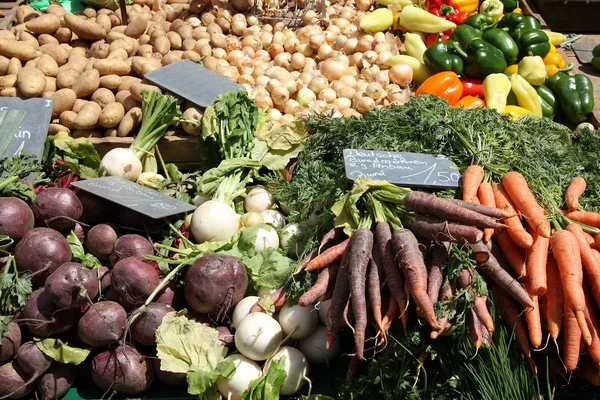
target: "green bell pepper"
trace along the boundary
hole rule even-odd
[[[504,6],[504,13],[511,13],[514,9],[518,8],[518,0],[501,0]]]
[[[594,68],[595,69],[600,72],[600,44],[596,46],[595,46],[593,50],[593,54],[592,65]]]
[[[454,47],[454,42],[450,40],[444,42],[440,41],[433,44],[423,53],[424,64],[434,73],[446,71],[452,71],[459,75],[462,74],[464,63],[462,58],[458,54]]]
[[[549,53],[551,48],[548,35],[540,29],[527,28],[523,29],[518,29],[512,32],[512,36],[520,47],[520,57],[531,56],[539,56],[543,58]]]
[[[542,108],[542,113],[544,117],[553,118],[555,114],[556,110],[556,99],[554,94],[548,87],[543,85],[536,86],[536,91],[538,94]]]
[[[479,30],[484,31],[493,27],[497,26],[497,21],[493,17],[483,14],[475,14],[465,19],[461,25],[468,25],[474,28]]]
[[[482,79],[491,74],[504,72],[507,66],[503,53],[498,49],[489,43],[480,38],[472,38],[463,48],[456,42],[454,42],[455,49],[467,62],[464,68],[464,74],[469,77]]]
[[[498,28],[508,28],[510,32],[511,32],[517,29],[523,29],[528,28],[541,29],[541,25],[538,19],[534,17],[526,15],[513,13],[508,13],[503,16],[498,23]]]
[[[569,75],[562,72],[558,72],[547,80],[546,84],[554,94],[559,105],[567,120],[573,123],[580,123],[586,120],[588,116],[594,109],[594,100],[593,85],[590,79],[584,74]]]
[[[479,30],[469,25],[460,24],[451,34],[449,39],[458,43],[461,48],[465,49],[472,40],[482,37],[482,31]]]
[[[517,60],[519,53],[519,48],[517,44],[507,31],[499,28],[493,28],[483,32],[482,39],[491,44],[502,52],[506,61],[507,65],[513,64]]]

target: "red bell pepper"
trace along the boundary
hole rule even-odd
[[[472,96],[481,98],[485,98],[484,93],[483,86],[483,82],[482,80],[467,78],[462,78],[461,81],[463,85],[463,97],[468,96]]]
[[[429,47],[433,44],[438,41],[442,41],[444,42],[448,41],[450,36],[454,30],[455,29],[451,29],[442,33],[432,33],[428,35],[427,35],[425,43],[427,48]]]
[[[467,13],[460,12],[459,7],[453,0],[430,0],[429,5],[428,11],[433,14],[439,17],[444,18],[459,25],[471,14]]]

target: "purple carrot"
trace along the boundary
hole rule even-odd
[[[378,329],[385,339],[385,330],[382,324],[382,313],[381,309],[382,305],[381,284],[385,278],[379,255],[377,251],[373,251],[373,256],[369,264],[368,279],[368,295],[373,315],[373,319]]]
[[[329,284],[331,280],[331,273],[336,274],[339,264],[336,263],[322,270],[319,274],[317,279],[312,287],[299,298],[298,303],[301,306],[307,306],[314,303],[322,296],[326,293]]]
[[[437,303],[441,287],[443,283],[443,278],[441,268],[445,260],[448,249],[448,243],[438,244],[434,242],[430,251],[431,255],[430,266],[428,277],[428,285],[427,289],[428,295],[433,304]]]
[[[488,216],[492,218],[502,219],[511,217],[515,215],[503,209],[492,207],[465,201],[457,199],[447,199],[450,201],[462,207],[479,213]]]
[[[342,321],[344,310],[347,304],[350,295],[348,263],[349,259],[349,246],[345,252],[339,267],[336,279],[335,286],[328,311],[327,324],[327,335],[326,348],[329,349],[336,339]]]
[[[480,242],[483,238],[483,232],[479,229],[475,227],[451,223],[437,218],[421,215],[412,215],[407,218],[406,226],[412,230],[415,235],[428,240],[432,240],[438,242],[455,242],[463,244]]]

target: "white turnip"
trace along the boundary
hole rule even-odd
[[[318,313],[312,306],[312,305],[304,307],[297,305],[289,307],[291,306],[284,305],[279,312],[278,321],[285,335],[289,335],[290,339],[303,339],[309,336],[315,329],[318,323]]]
[[[102,347],[118,341],[124,333],[127,322],[127,314],[125,310],[122,306],[115,302],[106,300],[96,303],[89,307],[84,314],[79,320],[77,327],[77,333],[82,342],[93,347]]]
[[[4,335],[0,344],[0,362],[4,362],[13,358],[17,352],[18,349],[21,345],[21,341],[22,337],[20,328],[16,322],[12,321],[8,324],[7,330]]]
[[[250,227],[265,223],[265,219],[264,218],[260,213],[253,212],[249,212],[245,214],[241,217],[242,226],[246,227]]]
[[[136,181],[142,172],[142,164],[138,157],[128,148],[115,148],[105,154],[101,161],[100,167],[106,170],[107,175],[112,176],[117,176],[132,181]]]
[[[199,206],[193,213],[191,224],[191,232],[194,238],[198,243],[218,241],[224,241],[228,240],[238,232],[240,225],[240,216],[229,205],[217,200],[210,200]]]
[[[41,400],[48,400],[61,399],[66,394],[73,384],[77,376],[77,367],[73,365],[65,364],[54,362],[51,366],[38,380],[37,385]]]
[[[200,257],[187,272],[185,277],[184,290],[185,298],[189,306],[197,312],[215,315],[218,321],[234,306],[242,299],[248,285],[248,278],[244,265],[238,258],[224,255],[211,255]]]
[[[233,312],[232,319],[232,323],[233,327],[237,329],[242,320],[249,314],[250,310],[261,298],[257,296],[248,296],[239,301],[235,308]]]
[[[16,263],[19,271],[30,271],[37,274],[34,283],[42,283],[46,277],[56,270],[61,265],[67,262],[71,261],[72,254],[67,240],[58,232],[49,228],[34,228],[26,233],[20,242],[16,245],[14,253]]]
[[[142,236],[137,234],[127,234],[118,238],[114,243],[112,254],[110,256],[110,261],[113,266],[119,261],[125,258],[132,257],[141,257],[153,254],[154,249],[150,241]]]
[[[259,229],[258,227],[256,234],[256,238],[254,244],[255,251],[260,253],[261,252],[268,249],[272,249],[275,250],[279,248],[279,238],[277,233],[275,229],[269,225],[263,224]]]
[[[319,320],[325,325],[327,324],[328,318],[328,311],[331,304],[331,300],[329,299],[327,300],[321,301],[318,306],[318,310]]]
[[[35,219],[33,212],[27,203],[20,199],[15,197],[0,197],[0,235],[5,235],[18,242],[26,233],[34,228]]]
[[[244,207],[246,212],[257,212],[259,213],[272,207],[274,203],[274,200],[271,194],[263,187],[258,186],[251,189],[248,193],[244,201]]]
[[[238,351],[245,356],[255,361],[262,361],[267,359],[275,352],[282,342],[282,329],[275,319],[264,313],[260,312],[255,312],[247,315],[240,323],[235,333],[235,344]]]
[[[127,310],[131,310],[143,304],[149,296],[160,283],[160,277],[158,271],[151,265],[145,262],[140,257],[127,257],[117,262],[111,272],[111,288],[110,292],[114,294],[121,305]]]
[[[268,371],[271,362],[285,357],[284,365],[284,369],[286,373],[286,379],[280,390],[280,394],[285,396],[294,395],[303,387],[306,382],[310,382],[307,377],[309,368],[307,359],[303,353],[294,347],[288,346],[284,346],[279,349],[265,365],[264,370]]]
[[[33,335],[39,337],[47,337],[58,334],[67,332],[75,327],[79,313],[78,308],[64,309],[58,308],[51,299],[50,295],[43,288],[39,288],[30,295],[23,309],[22,313],[24,324]]]
[[[55,270],[45,281],[44,287],[54,303],[61,309],[77,307],[81,306],[93,300],[98,296],[99,286],[97,275],[91,270],[82,266],[81,264],[73,262],[67,262]]]
[[[33,386],[27,383],[29,377],[18,365],[16,361],[12,361],[0,366],[0,397],[9,396],[14,399],[27,397],[31,393]]]
[[[284,227],[285,223],[285,217],[279,211],[268,209],[270,210],[265,210],[261,212],[261,216],[262,215],[265,222],[266,223],[271,225],[276,228],[281,229]]]
[[[101,260],[108,260],[113,251],[116,242],[118,238],[118,235],[116,227],[109,224],[99,224],[92,227],[87,234],[85,243],[87,251]]]
[[[134,348],[127,345],[123,345],[97,354],[92,360],[91,375],[93,382],[104,391],[113,390],[119,393],[132,396],[142,394],[148,390],[154,379],[154,375],[152,367],[147,359],[143,356]]]
[[[167,313],[176,311],[172,307],[166,304],[154,302],[152,302],[140,312],[139,315],[132,324],[130,328],[132,338],[138,343],[144,346],[156,346],[155,333],[156,329],[160,326],[164,317]]]
[[[311,335],[300,341],[298,347],[302,353],[306,356],[310,363],[317,364],[324,364],[329,362],[340,353],[340,347],[339,340],[336,338],[329,349],[326,348],[327,334],[327,330],[325,326],[322,325],[317,327]]]
[[[216,383],[218,390],[225,399],[230,400],[240,400],[243,393],[249,386],[252,381],[261,377],[262,373],[261,369],[255,362],[240,354],[234,354],[225,358],[225,360],[229,360],[233,362],[235,366],[235,371],[231,379],[219,378]]]
[[[77,196],[70,189],[50,187],[52,188],[47,188],[37,195],[33,202],[32,208],[36,219],[40,225],[45,226],[60,231],[67,231],[72,229],[77,221],[81,218],[83,211],[83,205]]]

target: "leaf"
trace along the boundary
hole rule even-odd
[[[16,311],[18,311],[24,306],[32,291],[32,285],[28,273],[19,273],[16,267],[15,260],[13,255],[9,255],[4,266],[4,270],[0,275],[0,315],[5,314],[12,314]]]
[[[248,259],[243,259],[251,281],[254,288],[266,287],[271,289],[283,287],[289,279],[294,269],[294,262],[287,257],[272,249],[268,249]]]
[[[9,324],[12,320],[14,318],[11,316],[0,316],[0,342],[1,344],[4,337],[4,336],[8,330]]]
[[[188,393],[194,395],[200,395],[204,394],[205,398],[210,398],[210,390],[219,378],[223,378],[230,379],[235,372],[235,365],[232,360],[227,360],[219,363],[216,368],[209,371],[198,370],[200,371],[190,370],[187,375],[188,389]],[[220,399],[220,396],[216,399]]]
[[[82,348],[74,347],[62,342],[60,339],[53,338],[39,339],[34,337],[34,341],[38,348],[47,356],[60,363],[66,364],[79,365],[85,361],[92,350]]]
[[[284,356],[271,362],[267,373],[261,377],[251,381],[249,387],[242,394],[241,400],[278,400],[280,390],[285,382],[287,375],[285,368],[286,357]]]
[[[288,150],[278,150],[270,149],[266,142],[265,142],[256,138],[254,140],[254,147],[252,151],[251,158],[259,162],[264,167],[273,171],[278,171],[287,167],[290,161],[298,156],[304,148],[304,144],[299,144],[295,145]]]
[[[273,297],[270,294],[266,293],[262,295],[261,295],[259,299],[258,303],[264,311],[267,314],[271,316],[275,313],[276,309],[273,301]]]
[[[278,151],[288,151],[300,144],[303,143],[308,134],[304,123],[300,118],[284,125],[277,124],[270,121],[265,122],[255,134],[256,138],[265,141],[270,149]]]
[[[79,239],[72,230],[67,237],[67,241],[71,250],[73,260],[80,263],[87,268],[91,269],[102,265],[100,261],[96,257],[91,254],[86,254],[83,245]]]

